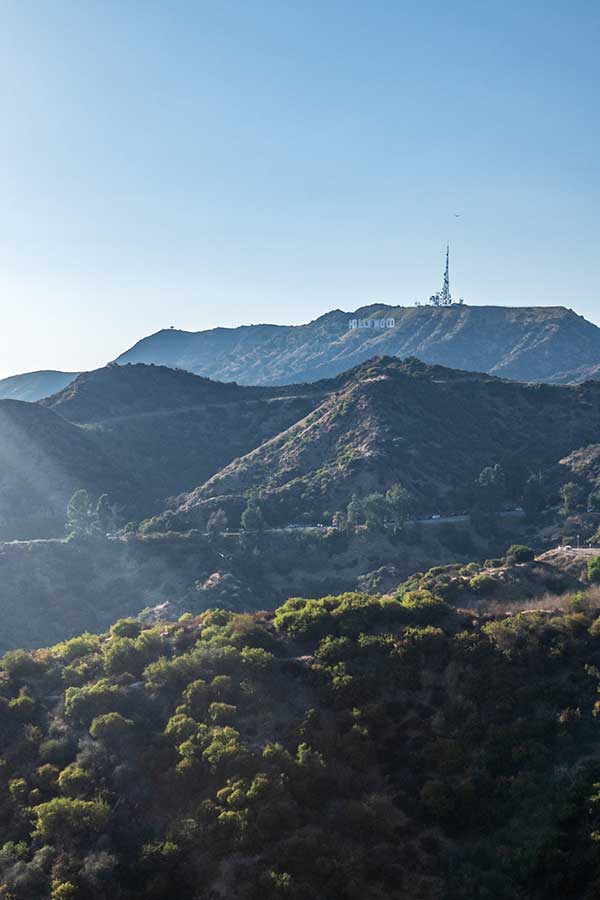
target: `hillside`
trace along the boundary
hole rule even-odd
[[[71,486],[106,492],[121,510],[121,522],[153,516],[172,506],[183,523],[196,521],[193,511],[203,512],[198,524],[205,523],[204,510],[223,504],[235,525],[250,493],[259,494],[269,524],[288,524],[300,517],[312,523],[346,505],[352,495],[384,490],[397,482],[411,491],[421,512],[456,512],[469,507],[475,478],[484,466],[503,465],[507,476],[507,501],[517,502],[530,472],[543,470],[550,485],[564,481],[568,472],[557,463],[569,454],[597,441],[600,434],[599,383],[569,387],[520,384],[484,375],[388,357],[369,361],[335,378],[300,385],[251,387],[220,383],[169,367],[138,364],[108,367],[79,376],[62,391],[34,406],[2,400],[8,413],[0,445],[10,461],[3,478],[4,525],[0,537],[59,537],[58,518]]]
[[[461,369],[482,372],[522,381],[580,382],[597,375],[600,358],[600,329],[572,311],[561,307],[523,307],[519,308],[455,305],[445,308],[428,307],[403,307],[375,304],[352,312],[332,311],[305,325],[297,326],[260,325],[213,329],[196,333],[168,329],[145,338],[117,358],[116,363],[140,362],[179,367],[213,378],[247,384],[285,384],[309,381],[334,376],[376,355],[415,356],[425,362]],[[396,324],[391,328],[348,328],[351,320],[393,318]]]
[[[0,399],[11,399],[30,402],[34,402],[62,390],[68,384],[76,378],[78,373],[68,373],[49,370],[21,374],[0,379]]]
[[[0,538],[54,537],[62,535],[66,503],[74,489],[83,487],[95,495],[106,492],[119,508],[122,523],[161,511],[169,497],[203,482],[234,458],[245,453],[302,418],[326,395],[327,385],[301,386],[297,389],[248,388],[212,382],[192,374],[163,367],[137,365],[105,368],[81,375],[59,393],[35,405],[1,400],[4,415],[0,435],[0,456],[7,461],[0,478]]]
[[[13,652],[0,662],[0,827],[4,841],[0,854],[0,894],[12,900],[257,900],[465,900],[471,898],[542,900],[552,897],[595,900],[600,883],[598,778],[600,627],[597,602],[584,598],[575,609],[491,617],[457,611],[429,592],[404,590],[383,599],[355,593],[309,600],[293,598],[271,613],[236,615],[220,609],[145,628],[134,620],[120,619],[107,634],[81,636],[33,654]]]
[[[207,504],[240,511],[241,497],[259,491],[268,522],[291,522],[306,513],[318,518],[342,508],[353,496],[386,489],[399,482],[418,499],[421,510],[455,512],[468,503],[475,480],[484,466],[502,465],[507,473],[508,495],[517,500],[530,472],[555,468],[564,455],[600,437],[600,382],[568,387],[523,384],[424,364],[416,360],[401,361],[387,357],[375,359],[346,374],[344,381],[309,415],[253,451],[232,463],[179,501],[182,516]]]
[[[505,519],[496,533],[488,535],[473,535],[464,527],[410,527],[402,536],[360,528],[354,533],[342,534],[330,529],[263,531],[250,539],[230,532],[215,540],[200,531],[132,534],[109,540],[102,536],[75,539],[0,542],[0,653],[13,648],[44,646],[86,630],[103,631],[118,615],[136,615],[148,607],[159,618],[178,616],[187,611],[198,612],[214,606],[240,611],[273,608],[284,596],[313,596],[358,588],[385,594],[416,571],[425,571],[435,564],[465,563],[502,554],[513,540],[529,540],[517,520]]]
[[[600,443],[585,446],[574,451],[562,460],[561,463],[571,474],[587,483],[590,489],[594,486],[600,484]]]
[[[140,497],[141,490],[134,473],[126,473],[117,463],[104,453],[78,428],[54,413],[37,405],[13,400],[2,400],[0,404],[0,538],[38,537],[63,532],[67,502],[74,491],[82,487],[89,488],[96,496],[108,490],[120,498],[123,504],[130,504]]]
[[[79,425],[91,442],[144,485],[144,502],[129,517],[139,517],[160,511],[168,498],[204,481],[233,459],[246,453],[302,418],[320,402],[329,388],[328,384],[280,388],[255,388],[215,382],[184,371],[158,366],[111,366],[82,375],[60,393],[43,401],[42,406]]]
[[[59,413],[70,421],[85,424],[103,423],[138,415],[160,414],[192,409],[210,405],[276,399],[289,396],[295,393],[288,388],[242,387],[234,383],[224,383],[197,376],[187,371],[154,365],[135,365],[117,366],[112,364],[97,370],[82,374],[54,395],[40,401],[40,405]],[[325,387],[299,386],[305,394],[322,394]]]
[[[322,400],[330,385],[300,386],[296,389],[250,388],[213,382],[185,372],[162,367],[138,365],[120,367],[112,366],[81,375],[59,393],[34,405],[3,400],[4,426],[0,431],[0,453],[11,463],[1,476],[0,516],[4,517],[0,537],[50,537],[62,534],[65,506],[72,489],[84,487],[94,494],[106,491],[128,519],[145,517],[161,510],[169,497],[204,481],[237,456],[247,452],[302,418]]]

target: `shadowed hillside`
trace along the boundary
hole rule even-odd
[[[160,366],[133,365],[129,366],[110,366],[81,376],[60,393],[43,401],[43,405],[80,426],[92,444],[144,483],[144,505],[137,510],[138,516],[160,510],[167,497],[181,492],[208,478],[234,458],[249,451],[296,422],[316,406],[328,392],[329,383],[282,388],[258,388],[219,383],[182,371]]]
[[[82,375],[57,394],[35,405],[2,400],[3,420],[0,430],[0,457],[6,461],[0,477],[0,538],[54,537],[62,535],[67,501],[75,489],[84,488],[94,495],[106,492],[119,508],[122,523],[161,511],[169,497],[203,482],[236,457],[246,453],[305,416],[330,391],[330,383],[279,388],[252,388],[214,382],[189,373],[162,367],[138,365],[120,367],[112,366]]]
[[[0,536],[13,538],[44,536],[63,532],[66,506],[69,498],[76,489],[85,487],[97,495],[109,491],[120,498],[123,504],[133,504],[141,498],[141,488],[134,473],[125,471],[97,446],[78,428],[50,410],[31,404],[10,400],[0,401]]]

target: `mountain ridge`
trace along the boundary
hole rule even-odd
[[[213,328],[197,332],[168,328],[142,338],[112,361],[118,364],[143,363],[184,370],[219,381],[233,381],[246,386],[276,386],[312,382],[333,377],[376,355],[415,356],[427,363],[494,374],[515,380],[557,383],[576,383],[600,377],[600,328],[572,310],[559,306],[503,307],[456,304],[446,307],[419,306],[405,307],[372,302],[347,313],[337,307],[306,323],[297,325],[260,324]],[[71,384],[79,373],[51,371],[27,373],[0,380],[0,397],[32,401],[43,399]],[[383,317],[394,320],[394,327],[349,327],[352,320],[364,319],[373,322]]]
[[[353,494],[363,495],[403,483],[429,512],[437,508],[452,511],[465,503],[470,488],[484,466],[503,465],[516,495],[532,471],[557,468],[563,456],[593,441],[600,430],[600,384],[593,382],[575,386],[523,384],[487,375],[427,365],[416,359],[400,360],[393,357],[378,357],[351,370],[308,415],[211,476],[208,481],[179,498],[178,513],[184,521],[192,512],[221,505],[236,517],[248,496],[258,493],[269,522],[278,523],[311,514],[319,518],[345,507]],[[549,429],[554,436],[542,447],[538,437]]]
[[[600,328],[566,307],[515,307],[454,305],[442,308],[427,306],[401,307],[384,304],[369,304],[351,312],[333,310],[306,324],[287,326],[250,325],[194,332],[166,329],[142,339],[115,360],[119,365],[128,362],[153,362],[184,368],[202,375],[251,384],[281,384],[310,381],[334,376],[375,355],[416,356],[424,362],[494,374],[514,380],[564,382],[572,372],[576,381],[586,380],[588,373],[596,374],[600,361]],[[377,320],[382,312],[395,321],[394,327],[349,328],[352,319]]]

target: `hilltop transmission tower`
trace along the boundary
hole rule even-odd
[[[429,304],[435,306],[447,306],[452,305],[453,301],[450,291],[449,274],[449,244],[447,244],[446,256],[442,290],[430,297]]]

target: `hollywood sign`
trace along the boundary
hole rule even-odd
[[[379,329],[394,328],[396,324],[395,318],[368,318],[366,319],[351,319],[348,324],[349,330],[362,329]]]

